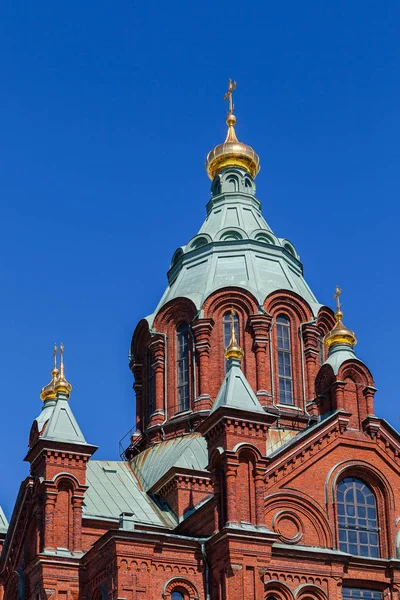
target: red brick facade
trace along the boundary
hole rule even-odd
[[[135,471],[143,493],[159,513],[174,514],[174,526],[163,526],[133,517],[122,512],[120,523],[110,517],[85,513],[85,499],[91,484],[87,477],[88,463],[96,447],[41,437],[41,431],[32,432],[28,457],[30,473],[20,490],[1,557],[1,580],[4,600],[160,600],[340,600],[349,596],[368,600],[370,591],[398,600],[400,586],[399,533],[400,513],[400,435],[374,414],[374,383],[368,368],[354,356],[343,360],[335,373],[320,342],[335,323],[331,309],[320,307],[317,317],[303,297],[284,288],[267,295],[262,306],[247,289],[226,286],[208,295],[200,311],[189,298],[175,298],[160,308],[151,326],[146,319],[138,324],[132,342],[130,366],[135,379],[137,429],[126,452],[127,459],[145,462],[148,454],[167,442],[201,434],[207,445],[207,466],[173,464],[161,469],[165,457],[160,453],[152,468],[160,471],[148,487]],[[376,556],[342,550],[340,544],[338,487],[343,480],[359,481],[371,491],[376,505],[377,528],[368,523],[365,530],[372,548],[377,538]],[[233,307],[238,317],[240,344],[245,352],[241,369],[265,411],[254,412],[224,405],[211,412],[225,375],[223,318]],[[289,320],[293,403],[281,403],[279,383],[277,317]],[[189,403],[185,410],[178,410],[177,329],[183,322],[188,325],[188,375]]]

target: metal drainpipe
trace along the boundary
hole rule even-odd
[[[272,319],[271,322],[269,333],[269,347],[270,361],[271,383],[272,404],[274,405],[275,394],[274,375],[274,366],[273,355],[272,338],[271,334],[274,323],[274,319]]]
[[[301,323],[299,330],[300,335],[301,353],[302,376],[303,392],[303,396],[304,410],[305,414],[308,414],[306,407],[307,402],[306,397],[305,371],[304,362],[304,351],[303,334],[302,336],[303,331],[303,327],[310,324],[311,325],[316,323],[316,317],[307,322]]]
[[[197,396],[197,387],[196,366],[196,349],[195,338],[191,327],[189,327],[189,333],[192,340],[193,350],[192,354],[193,368],[193,376],[194,400]]]
[[[205,567],[205,600],[210,600],[211,596],[210,595],[210,585],[209,570],[209,566],[206,553],[205,544],[206,540],[199,540],[199,542],[204,563]]]

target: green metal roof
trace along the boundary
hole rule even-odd
[[[302,265],[294,246],[288,240],[276,237],[261,214],[261,203],[255,196],[255,185],[247,173],[238,169],[228,169],[220,175],[220,183],[217,191],[213,182],[213,195],[207,206],[207,217],[197,235],[175,252],[168,275],[169,284],[153,315],[147,318],[151,326],[154,317],[163,305],[177,297],[186,297],[192,300],[199,310],[208,296],[218,289],[228,286],[237,286],[250,291],[261,305],[270,293],[279,289],[286,289],[295,292],[307,301],[315,316],[321,306],[316,299],[303,277]],[[236,191],[232,191],[232,178],[237,178]],[[244,186],[244,181],[250,182],[251,187]]]
[[[143,491],[136,477],[132,471],[129,463],[120,461],[95,461],[89,460],[87,470],[87,482],[88,488],[85,494],[83,510],[83,515],[87,517],[115,519],[119,519],[121,513],[128,513],[133,514],[133,520],[139,523],[163,527],[174,528],[178,522],[170,511],[159,506]]]
[[[179,437],[159,443],[145,450],[135,457],[130,461],[131,467],[134,473],[144,490],[149,490],[171,467],[180,467],[198,470],[206,470],[208,462],[208,456],[206,440],[199,433],[194,433]]]
[[[232,408],[266,414],[256,395],[247,380],[242,370],[238,359],[230,359],[228,363],[226,375],[216,399],[211,410],[212,413],[222,406],[228,406]]]
[[[86,441],[72,411],[68,400],[66,396],[60,394],[56,400],[49,400],[44,403],[41,413],[36,420],[39,432],[45,428],[40,437],[44,439],[72,442],[86,444]]]
[[[332,368],[336,376],[342,364],[347,360],[351,360],[359,362],[363,364],[361,360],[357,358],[354,349],[348,344],[340,344],[332,346],[329,350],[329,354],[327,359],[324,364],[329,364]]]

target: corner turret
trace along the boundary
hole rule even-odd
[[[65,348],[60,344],[60,371],[57,367],[57,346],[54,347],[54,366],[52,372],[52,381],[42,389],[41,398],[44,402],[41,413],[35,420],[32,426],[29,439],[29,450],[25,460],[30,463],[30,476],[33,484],[39,486],[40,492],[46,499],[41,517],[43,525],[40,552],[73,556],[79,556],[83,553],[82,542],[82,505],[86,488],[86,463],[98,447],[87,443],[69,404],[69,397],[72,387],[65,377],[63,352]],[[73,528],[56,524],[65,523],[66,518]]]

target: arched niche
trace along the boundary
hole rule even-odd
[[[290,489],[285,488],[269,496],[265,500],[265,516],[267,526],[277,533],[278,533],[282,542],[287,543],[328,548],[333,548],[333,538],[330,525],[323,508],[309,496],[298,490]]]
[[[272,579],[264,584],[264,600],[294,600],[294,596],[292,592],[288,586],[281,581]]]

